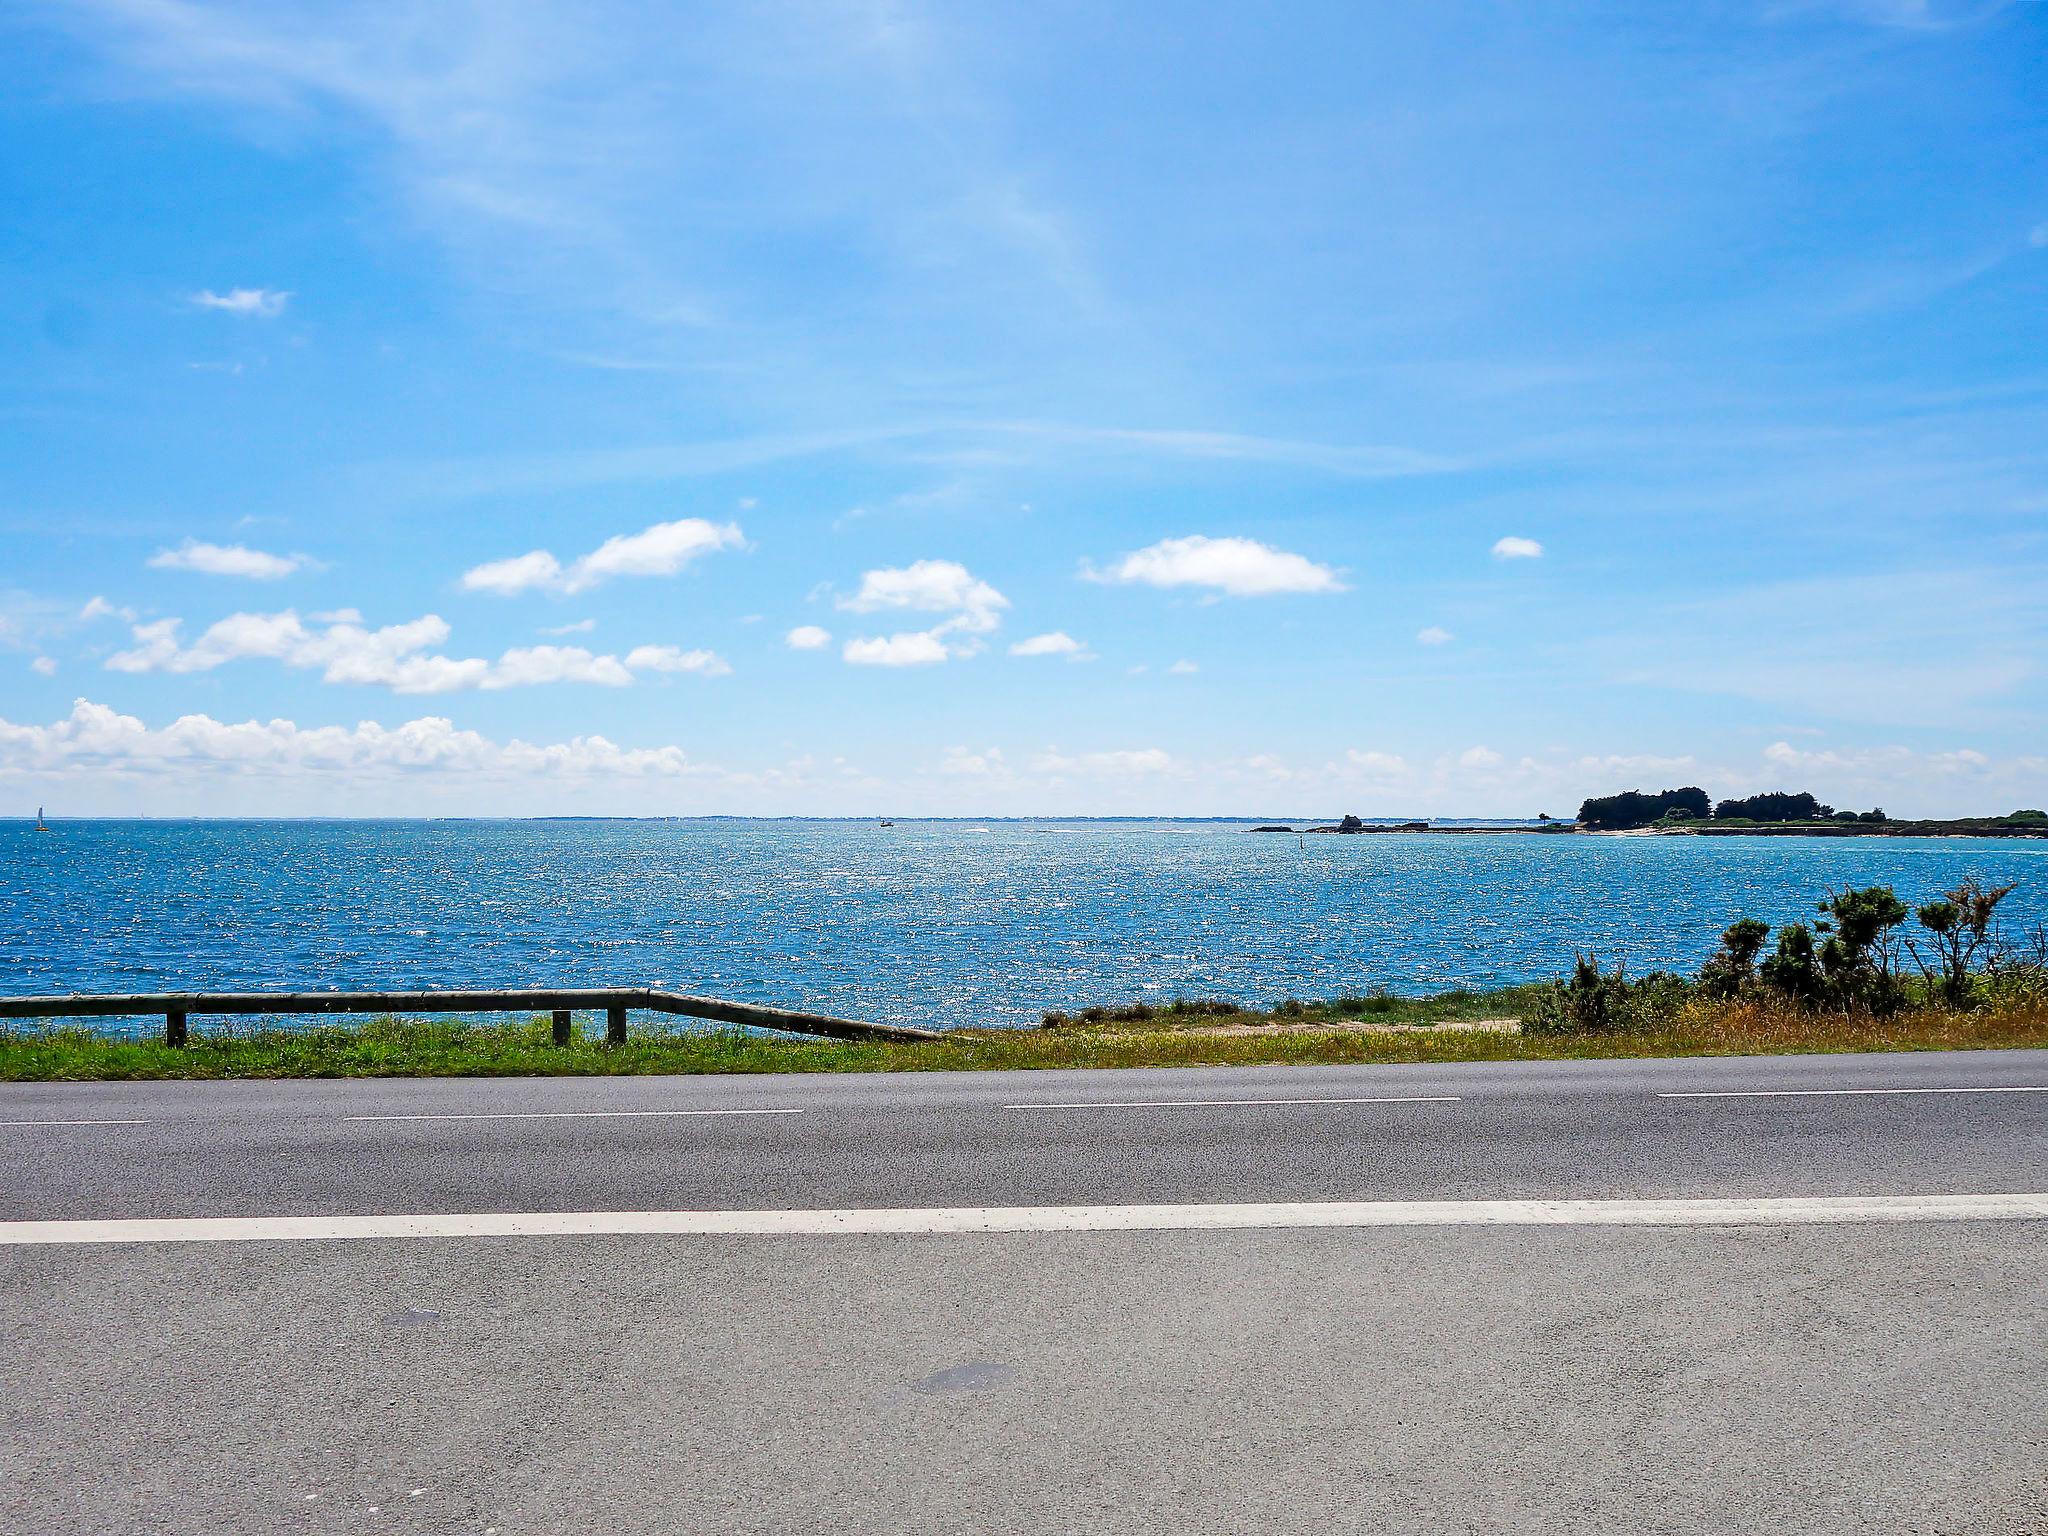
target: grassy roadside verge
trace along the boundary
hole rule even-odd
[[[133,1080],[913,1071],[1337,1063],[1426,1063],[2048,1047],[2048,1005],[1962,1012],[1919,1009],[1879,1018],[1793,1012],[1748,1001],[1690,1004],[1658,1027],[1612,1033],[1536,1036],[1467,1027],[1474,1021],[1518,1017],[1533,988],[1490,993],[1452,993],[1429,999],[1351,999],[1219,1016],[1167,1010],[1107,1010],[1101,1018],[1039,1030],[960,1030],[944,1041],[901,1045],[759,1038],[727,1031],[684,1035],[639,1031],[616,1049],[590,1039],[554,1048],[546,1021],[493,1024],[391,1019],[295,1030],[194,1031],[190,1046],[174,1050],[154,1041],[105,1039],[78,1028],[27,1028],[0,1033],[0,1082]]]

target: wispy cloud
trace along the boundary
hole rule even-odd
[[[539,550],[482,564],[463,573],[462,589],[511,596],[538,589],[574,595],[617,577],[663,577],[675,575],[701,556],[718,550],[743,548],[746,540],[737,524],[715,524],[695,517],[656,524],[636,534],[612,537],[587,554],[565,564],[549,551]]]
[[[1062,631],[1053,631],[1018,641],[1009,647],[1009,655],[1020,657],[1063,657],[1070,660],[1094,659],[1084,644]]]
[[[147,560],[149,568],[184,571],[257,580],[277,580],[306,568],[313,563],[303,554],[278,555],[240,545],[219,545],[188,539],[178,547],[158,551]]]
[[[290,297],[289,292],[262,288],[235,288],[224,292],[201,290],[191,295],[189,302],[197,307],[246,318],[274,319],[284,314]]]

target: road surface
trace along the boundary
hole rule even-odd
[[[2048,1197],[2048,1146],[2048,1052],[1705,1061],[901,1076],[7,1086],[0,1089],[0,1340],[10,1475],[0,1482],[2,1532],[1292,1531],[2048,1532]],[[347,1218],[417,1215],[406,1236],[355,1236]],[[723,1232],[703,1212],[798,1213]],[[559,1235],[494,1236],[509,1212]]]

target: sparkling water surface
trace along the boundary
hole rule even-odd
[[[227,822],[67,821],[48,834],[0,822],[0,992],[24,993],[646,985],[924,1026],[1035,1023],[1042,1010],[1187,994],[1261,1003],[1383,988],[1405,994],[1558,975],[1578,950],[1640,969],[1696,966],[1736,916],[1800,920],[1833,888],[1885,882],[1916,903],[1970,875],[2020,886],[2005,908],[2018,925],[2048,920],[2048,840],[1419,835],[1296,838],[1217,823],[813,822]]]

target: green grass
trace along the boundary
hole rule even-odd
[[[0,1081],[600,1075],[906,1071],[1337,1063],[1428,1063],[1820,1052],[2048,1047],[2048,1007],[2037,1004],[1965,1013],[1920,1009],[1885,1020],[1787,1012],[1749,1004],[1689,1004],[1669,1025],[1619,1035],[1540,1037],[1461,1031],[1370,1032],[1344,1026],[1361,1023],[1430,1024],[1515,1016],[1533,989],[1453,993],[1425,999],[1353,998],[1222,1016],[1190,1009],[1105,1010],[1102,1019],[1035,1030],[958,1030],[942,1041],[894,1044],[763,1038],[736,1032],[636,1032],[618,1048],[579,1038],[566,1047],[553,1047],[546,1020],[495,1024],[390,1019],[306,1029],[195,1029],[187,1048],[174,1049],[152,1040],[112,1040],[76,1027],[31,1027],[0,1032]],[[1207,1026],[1241,1023],[1298,1026],[1283,1033],[1220,1035],[1194,1032]]]

